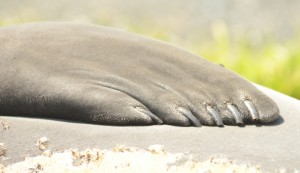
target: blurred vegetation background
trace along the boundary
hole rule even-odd
[[[300,99],[300,11],[300,1],[292,0],[275,0],[271,1],[251,0],[179,0],[0,0],[0,26],[5,26],[37,21],[72,21],[92,23],[115,27],[153,37],[166,41],[200,55],[217,63],[224,64],[228,68],[255,82],[294,97]]]

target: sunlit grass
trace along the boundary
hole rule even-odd
[[[247,33],[238,35],[233,38],[229,37],[227,26],[222,23],[211,26],[212,40],[200,40],[194,41],[186,40],[180,45],[189,50],[212,61],[225,65],[225,67],[234,71],[252,81],[271,88],[296,98],[300,99],[300,36],[300,32],[292,38],[284,42],[276,41],[274,37],[271,34],[264,37],[262,42],[258,45],[252,43]],[[132,24],[129,19],[122,22],[122,27],[130,31],[146,35],[170,42],[177,43],[181,43],[177,36],[173,34],[162,26],[151,27],[151,24],[147,23],[142,24]],[[35,21],[40,19],[33,17],[35,18],[30,17],[19,19],[21,18],[0,19],[0,26],[5,26],[20,23],[24,23],[27,21]],[[100,19],[94,23],[98,23],[115,26],[108,18],[104,20]]]
[[[287,41],[280,43],[270,36],[257,47],[257,45],[252,45],[246,36],[241,36],[235,41],[230,41],[225,32],[224,35],[220,35],[216,34],[214,41],[211,45],[197,52],[207,58],[215,62],[224,64],[228,68],[240,74],[250,80],[269,87],[286,94],[299,99],[300,97],[300,46],[300,34]]]
[[[276,90],[296,98],[300,99],[300,38],[300,32],[291,39],[283,42],[281,41],[276,41],[272,35],[265,35],[259,44],[253,44],[247,33],[236,35],[234,39],[229,37],[227,26],[221,22],[211,27],[212,40],[201,40],[190,42],[188,40],[181,44],[184,48],[189,50],[216,63],[222,64],[227,68],[243,76],[249,80]],[[169,34],[169,32],[162,29],[149,30],[149,27],[142,27],[132,26],[129,30],[170,42],[177,43],[176,36]]]

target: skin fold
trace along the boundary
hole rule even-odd
[[[114,29],[95,25],[68,23],[46,22],[0,28],[0,114],[4,115],[34,117],[54,118],[91,123],[110,125],[141,125],[164,124],[184,126],[219,125],[237,125],[274,122],[279,116],[279,110],[276,104],[268,97],[257,89],[249,82],[233,72],[221,66],[208,61],[196,55],[179,48],[160,41]]]

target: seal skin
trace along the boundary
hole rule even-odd
[[[214,125],[223,126],[223,124],[236,125],[271,122],[279,118],[279,110],[276,104],[249,82],[233,72],[182,49],[157,40],[147,38],[115,29],[93,25],[84,24],[48,22],[0,28],[0,115],[54,118],[84,122],[111,125],[137,125],[166,124],[182,126],[189,126]]]

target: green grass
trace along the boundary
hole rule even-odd
[[[232,70],[252,81],[271,88],[296,98],[300,99],[300,35],[300,31],[291,39],[283,42],[276,41],[275,37],[271,35],[265,35],[259,44],[254,44],[252,40],[246,32],[243,34],[233,36],[229,36],[227,26],[223,24],[212,26],[211,31],[212,39],[192,41],[188,40],[180,41],[180,39],[169,30],[161,26],[155,26],[149,23],[135,24],[125,20],[121,25],[128,30],[146,35],[177,44],[214,62],[223,64],[227,68]],[[9,25],[17,23],[25,23],[25,21],[35,21],[24,19],[21,21],[17,18],[13,18],[9,20],[0,20],[0,26]],[[107,20],[101,22],[101,20],[96,23],[105,23],[105,25],[111,25],[111,21]]]
[[[300,99],[300,51],[299,47],[300,41],[300,34],[287,41],[280,43],[270,36],[265,36],[267,37],[260,46],[251,44],[250,39],[245,36],[241,36],[236,39],[236,41],[232,41],[225,35],[218,35],[214,40],[212,44],[201,51],[197,51],[197,53],[215,62],[224,64],[228,68],[240,74],[250,80],[271,88],[296,98]],[[192,50],[196,50],[195,48],[191,48]]]
[[[240,74],[249,80],[268,87],[298,99],[300,99],[300,31],[293,37],[285,41],[277,41],[271,33],[268,35],[264,35],[260,43],[254,43],[247,33],[238,35],[234,35],[234,38],[229,36],[227,26],[221,23],[222,24],[212,26],[211,30],[212,40],[202,40],[190,42],[185,40],[184,43],[179,42],[184,48],[189,50],[216,63],[222,64],[227,68]],[[156,29],[155,31],[143,30],[143,27],[135,27],[137,26],[128,29],[134,32],[145,34],[159,39],[178,44],[178,41],[174,41],[176,36],[169,34],[169,31],[165,31],[162,29]]]

